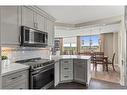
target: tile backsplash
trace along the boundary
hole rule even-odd
[[[40,57],[45,59],[49,59],[50,57],[50,49],[46,48],[42,49],[38,49],[32,48],[34,49],[30,48],[7,48],[3,47],[2,50],[2,55],[3,55],[7,56],[10,61],[13,62],[18,61],[16,60],[21,60],[33,58]]]

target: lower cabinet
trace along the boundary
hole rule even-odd
[[[28,70],[24,70],[24,71],[17,72],[12,74],[6,75],[2,77],[2,89],[28,89],[28,78],[29,80],[28,75]]]
[[[60,76],[60,80],[63,81],[73,80],[73,60],[69,59],[65,59],[67,60],[61,60],[60,63],[60,73],[61,71]]]
[[[86,60],[75,59],[74,62],[74,80],[77,81],[82,82],[86,82],[87,80],[87,62],[84,61]]]
[[[90,77],[91,79],[90,74],[91,76],[90,71],[90,62],[89,60],[79,59],[61,59],[56,65],[57,69],[56,67],[55,70],[56,68],[55,75],[57,78],[58,79],[54,81],[56,81],[55,84],[56,85],[60,82],[68,82],[73,81],[81,83],[88,85],[89,85]],[[59,74],[58,72],[59,70]]]

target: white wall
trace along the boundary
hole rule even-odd
[[[92,27],[92,26],[87,28],[77,29],[71,30],[63,28],[57,28],[56,26],[55,31],[55,37],[67,37],[76,36],[91,35],[99,34],[103,33],[118,32],[120,31],[120,24],[114,24],[110,25],[100,26]]]

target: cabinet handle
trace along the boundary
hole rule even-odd
[[[68,78],[70,76],[65,76],[63,77]]]
[[[38,30],[38,23],[36,23],[36,27]]]
[[[37,28],[37,23],[34,23],[34,28]]]
[[[12,80],[18,78],[22,76],[23,75],[19,75],[19,76],[11,78]]]
[[[70,68],[63,68],[67,70],[68,69]]]
[[[64,63],[68,63],[68,61],[64,61]]]

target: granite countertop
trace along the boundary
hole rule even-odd
[[[87,60],[91,58],[91,56],[78,55],[58,55],[60,56],[56,55],[58,56],[52,56],[52,60],[59,61],[57,60],[64,59],[82,59]]]
[[[2,66],[2,68],[1,75],[3,76],[14,73],[20,71],[24,70],[29,69],[29,66],[21,64],[16,63],[12,63],[7,66],[5,67]]]

